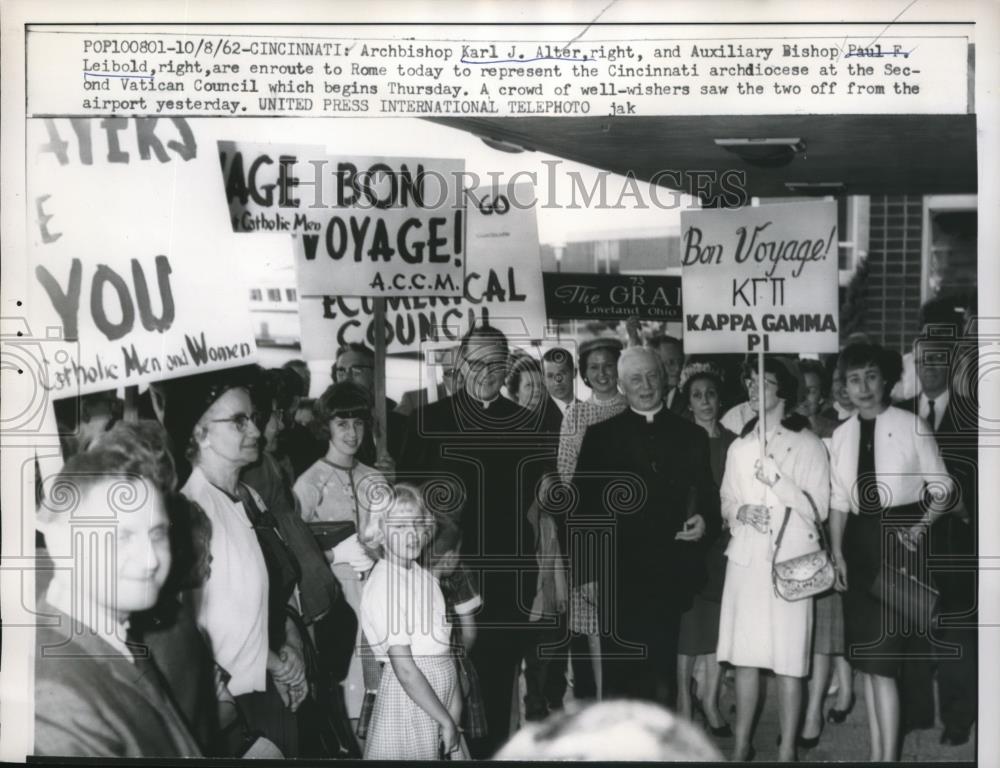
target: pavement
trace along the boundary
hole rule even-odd
[[[843,724],[825,723],[819,744],[811,750],[799,750],[798,757],[800,762],[834,762],[867,763],[869,755],[869,732],[863,691],[860,680],[856,678],[857,703]],[[904,739],[900,758],[900,762],[974,762],[976,758],[975,742],[976,732],[974,727],[969,743],[958,747],[944,746],[939,743],[942,727],[939,723],[935,728],[910,732]],[[772,675],[762,675],[762,684],[764,703],[753,741],[757,754],[755,762],[776,761],[778,756],[777,738],[779,730],[776,683]],[[732,723],[735,718],[734,712],[735,692],[731,685],[724,685],[720,698],[720,709]],[[733,740],[708,736],[727,758],[732,750]],[[823,709],[827,711],[833,704],[833,697],[828,697]]]
[[[856,675],[855,684],[857,695],[856,705],[843,724],[825,723],[819,744],[811,750],[799,750],[798,762],[847,762],[853,764],[869,763],[869,734],[863,690],[860,680]],[[939,741],[943,725],[939,721],[935,728],[910,732],[903,740],[900,762],[976,763],[976,728],[973,727],[969,742],[958,747],[941,745]],[[772,675],[764,674],[761,679],[763,704],[753,740],[756,751],[755,763],[766,763],[776,761],[778,757],[777,738],[780,731],[778,716],[776,684]],[[731,680],[725,680],[720,693],[720,710],[731,724],[735,719],[735,693]],[[733,739],[719,738],[706,734],[727,759],[733,749]],[[519,700],[523,702],[525,679],[521,675]],[[825,713],[834,704],[834,698],[828,697],[823,708]],[[566,701],[572,701],[572,684],[566,693]],[[523,723],[523,703],[520,714]]]

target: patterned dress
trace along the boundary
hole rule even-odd
[[[580,451],[587,428],[595,424],[605,421],[623,412],[628,406],[623,394],[618,393],[612,399],[602,401],[593,396],[586,401],[573,403],[567,409],[563,419],[558,452],[557,467],[561,481],[568,483],[572,481]],[[578,585],[571,585],[570,594],[570,630],[579,634],[598,635],[598,617],[596,605],[585,597]]]
[[[446,602],[437,578],[414,562],[407,568],[381,559],[375,566],[365,584],[362,600],[361,623],[376,658],[384,664],[375,702],[364,753],[365,760],[433,760],[439,757],[440,726],[404,689],[394,670],[388,654],[392,646],[408,646],[414,662],[444,707],[450,709],[453,697],[461,695],[451,641],[452,628],[447,616]]]

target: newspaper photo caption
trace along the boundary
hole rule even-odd
[[[736,38],[715,27],[622,27],[593,29],[574,43],[557,43],[559,36],[572,40],[573,26],[545,28],[549,41],[523,39],[527,32],[499,28],[493,40],[482,37],[487,28],[459,27],[443,40],[440,31],[389,37],[384,29],[315,26],[273,34],[265,26],[139,30],[127,24],[96,27],[28,28],[28,67],[43,65],[51,75],[29,89],[28,116],[124,114],[206,116],[602,116],[843,113],[848,114],[965,113],[968,109],[966,34],[929,25],[899,26],[847,25],[842,36],[817,26],[788,26],[776,37],[774,28],[748,28]]]

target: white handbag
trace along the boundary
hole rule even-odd
[[[812,508],[821,546],[817,551],[779,562],[777,557],[792,508],[786,507],[784,519],[776,542],[772,565],[772,581],[775,593],[779,597],[787,601],[796,601],[825,593],[833,586],[835,579],[832,552],[821,520],[814,502],[808,493],[804,493]]]

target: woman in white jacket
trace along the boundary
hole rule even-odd
[[[813,605],[812,599],[789,602],[775,595],[771,573],[777,540],[784,524],[785,528],[777,561],[784,561],[821,548],[815,520],[827,517],[830,490],[828,457],[821,440],[808,430],[808,420],[796,415],[785,418],[795,397],[797,382],[789,370],[776,358],[765,359],[764,419],[766,428],[765,459],[760,460],[759,419],[751,419],[728,452],[721,492],[722,514],[733,535],[726,552],[728,560],[720,620],[718,659],[736,666],[737,713],[733,760],[752,760],[751,730],[758,697],[760,669],[773,669],[778,681],[781,734],[780,761],[794,761],[797,732],[802,703],[802,679],[809,674]],[[753,371],[746,382],[752,408],[759,414],[757,375]]]

